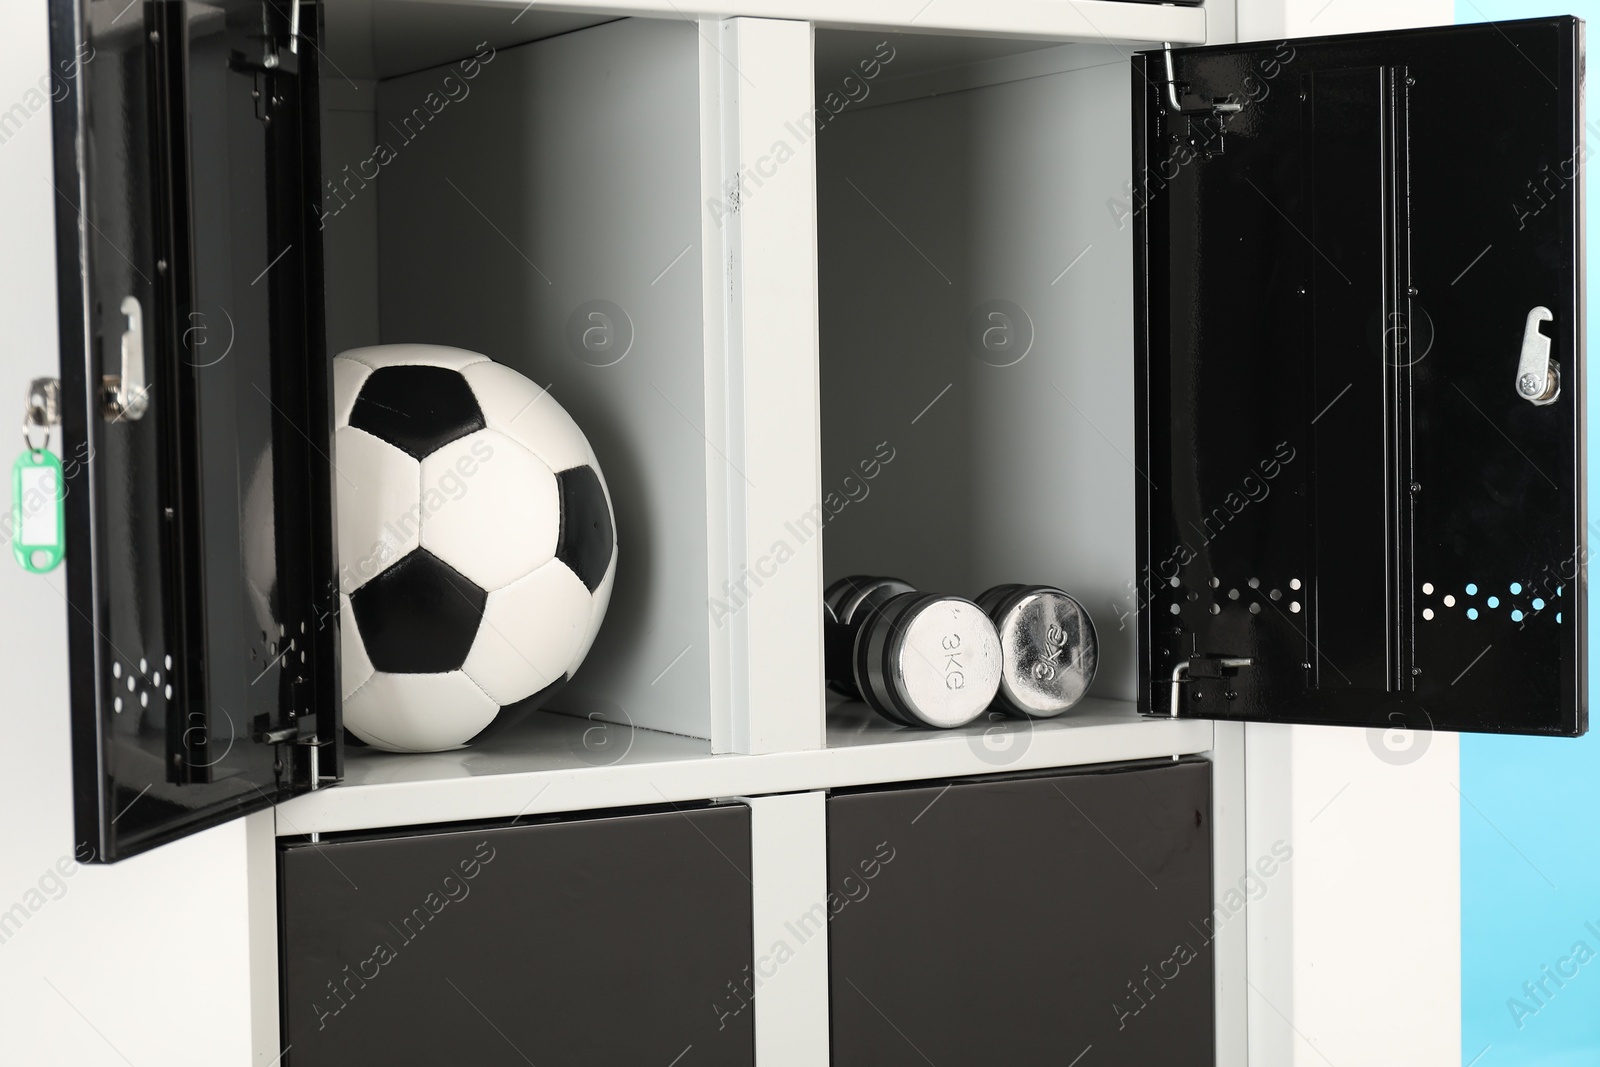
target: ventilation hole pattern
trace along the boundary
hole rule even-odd
[[[150,708],[153,694],[156,699],[170,701],[174,692],[169,679],[164,687],[160,667],[164,665],[170,675],[171,656],[153,656],[124,661],[114,661],[111,665],[110,695],[113,713],[120,714],[136,700],[139,708]],[[152,670],[152,658],[157,668]]]
[[[1211,616],[1218,616],[1232,603],[1238,603],[1252,615],[1262,615],[1262,597],[1269,598],[1272,602],[1282,601],[1284,594],[1281,588],[1264,589],[1262,581],[1258,576],[1249,576],[1245,582],[1245,590],[1238,587],[1227,587],[1225,600],[1220,599],[1207,603],[1205,610]],[[1201,599],[1199,593],[1194,588],[1185,588],[1180,578],[1175,576],[1166,580],[1171,589],[1183,591],[1174,594],[1173,601],[1166,606],[1172,616],[1182,615],[1185,602],[1193,603]],[[1220,592],[1223,586],[1222,580],[1214,575],[1199,582],[1199,586]],[[1292,591],[1302,588],[1302,581],[1292,577],[1287,584]],[[1300,613],[1301,602],[1291,601],[1288,606],[1290,613]],[[1249,596],[1247,591],[1255,591],[1255,596]]]
[[[1519,581],[1506,583],[1510,598],[1505,604],[1511,621],[1517,623],[1532,620],[1551,605],[1543,596],[1532,596],[1534,588]],[[1421,609],[1420,613],[1423,620],[1428,622],[1447,614],[1429,605]],[[1458,596],[1444,592],[1438,600],[1444,609],[1458,607]],[[1418,588],[1422,597],[1432,597],[1439,591],[1433,582],[1421,582]],[[1496,595],[1487,595],[1482,602],[1487,611],[1501,608],[1501,598]],[[1475,598],[1479,593],[1479,585],[1469,581],[1462,589],[1462,598]],[[1467,620],[1478,620],[1481,611],[1475,607],[1466,607],[1463,603]],[[1564,591],[1564,586],[1557,586],[1552,598],[1560,598]],[[1555,612],[1554,622],[1560,624],[1563,618],[1562,613]],[[1518,600],[1525,594],[1529,594],[1524,602]]]

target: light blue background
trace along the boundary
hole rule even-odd
[[[1461,746],[1462,1063],[1480,1067],[1595,1067],[1600,1064],[1600,936],[1584,928],[1588,922],[1600,931],[1600,726],[1580,740],[1463,735]],[[1574,14],[1587,20],[1592,33],[1600,23],[1600,0],[1567,0],[1560,6],[1526,0],[1456,0],[1458,23],[1510,20],[1548,14]],[[1587,249],[1598,250],[1594,175],[1600,168],[1600,108],[1590,82],[1585,101],[1592,128],[1587,133]],[[1562,987],[1548,979],[1542,1006],[1525,995],[1522,983],[1541,980],[1581,939],[1596,956]],[[1494,92],[1494,85],[1475,81],[1471,71],[1462,71],[1462,106],[1470,108],[1473,94]],[[1591,315],[1600,312],[1595,286],[1600,273],[1591,257],[1588,267],[1588,304]],[[1506,1002],[1514,996],[1538,1012],[1516,1023]],[[1590,384],[1587,411],[1589,427],[1600,427],[1595,410],[1600,390]],[[1588,496],[1598,503],[1596,455],[1590,451]],[[1600,627],[1591,621],[1589,659],[1594,676]],[[1588,551],[1592,559],[1600,541],[1591,522]]]

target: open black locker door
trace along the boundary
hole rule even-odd
[[[1239,720],[1574,735],[1587,730],[1586,687],[1582,177],[1583,23],[1564,18],[1140,54],[1134,61],[1134,188],[1139,515],[1143,595],[1140,629],[1142,711]]]
[[[303,792],[340,773],[328,366],[322,350],[321,257],[314,207],[319,180],[314,4],[283,0],[52,0],[50,35],[60,91],[54,108],[66,547],[76,825],[79,853],[107,863]]]

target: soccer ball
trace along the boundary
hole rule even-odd
[[[616,547],[611,501],[593,453],[580,428],[548,393],[518,373],[477,353],[431,345],[386,345],[345,351],[333,360],[335,404],[335,486],[339,544],[344,726],[359,740],[382,750],[414,752],[456,748],[479,736],[509,704],[525,711],[545,702],[570,678],[595,640],[614,583]]]

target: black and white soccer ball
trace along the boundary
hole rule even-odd
[[[461,746],[483,732],[508,705],[530,708],[551,697],[581,664],[601,625],[615,577],[616,532],[608,490],[587,438],[549,393],[520,374],[477,353],[431,345],[386,345],[345,351],[333,360],[335,403],[335,487],[340,555],[343,713],[345,727],[362,742],[389,751],[435,751]]]

